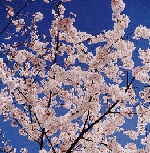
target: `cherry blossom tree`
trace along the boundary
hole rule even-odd
[[[112,0],[111,4],[112,10],[112,19],[114,22],[114,29],[101,32],[96,36],[83,32],[78,31],[73,25],[75,21],[76,14],[70,12],[71,17],[65,18],[65,11],[64,2],[68,3],[72,0],[60,0],[59,2],[55,0],[43,0],[43,2],[53,6],[52,12],[53,16],[53,20],[47,33],[39,35],[38,28],[38,23],[43,21],[44,15],[39,11],[32,14],[25,12],[24,17],[18,15],[31,3],[35,3],[34,0],[25,1],[20,9],[16,10],[14,7],[6,5],[8,3],[2,2],[8,12],[6,16],[8,20],[5,28],[0,31],[0,36],[7,34],[6,39],[12,42],[8,44],[2,43],[0,50],[0,78],[5,87],[1,89],[0,98],[0,112],[4,121],[11,120],[13,127],[20,127],[19,131],[20,135],[27,136],[30,141],[34,141],[39,143],[39,153],[76,152],[150,152],[150,135],[146,134],[145,127],[150,121],[149,108],[144,104],[149,104],[149,89],[150,81],[149,77],[150,65],[149,48],[146,50],[138,49],[139,57],[143,62],[143,66],[138,66],[134,65],[132,54],[135,49],[133,39],[139,40],[140,38],[149,39],[150,35],[150,30],[144,26],[140,25],[135,29],[132,39],[125,38],[125,29],[128,28],[128,23],[131,22],[126,14],[120,15],[126,6],[123,0]],[[116,139],[118,131],[128,136],[132,140],[136,140],[141,134],[146,137],[140,143],[147,146],[144,148],[138,149],[135,143],[127,143],[124,148]],[[136,115],[137,119],[136,130],[127,130],[121,127],[128,120],[132,120]],[[145,88],[136,92],[136,88],[132,84],[137,80],[141,82]],[[87,46],[91,44],[96,44],[101,43],[102,45],[97,47],[95,51],[90,51]],[[63,108],[66,113],[62,116],[56,116],[56,112],[59,108]],[[8,33],[6,29],[10,26],[15,27],[15,33]],[[16,149],[12,149],[5,144],[4,149],[8,152],[16,152]],[[43,146],[46,140],[48,141],[49,151],[45,150]],[[126,75],[127,86],[123,86],[124,80],[121,78]],[[132,72],[132,79],[128,79],[128,72]],[[77,66],[76,61],[87,66]],[[5,0],[12,4],[17,4],[12,0]],[[23,37],[25,41],[19,42],[20,37]],[[49,35],[51,36],[51,40],[45,39]],[[20,152],[27,152],[25,148]],[[18,42],[14,40],[18,37]]]

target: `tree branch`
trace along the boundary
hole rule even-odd
[[[29,0],[30,1],[26,2],[27,3],[23,6],[21,8],[16,14],[12,20],[11,18],[11,20],[7,25],[0,33],[1,36],[2,34],[8,27],[12,22],[15,18],[16,20],[16,18],[22,10],[24,7],[28,6],[28,2],[33,2]]]
[[[110,113],[111,109],[113,108],[118,104],[119,100],[118,100],[106,111],[108,112],[106,112],[98,119],[93,123],[90,125],[89,125],[87,129],[83,128],[82,132],[80,134],[74,142],[75,143],[71,144],[71,146],[67,151],[66,153],[71,153],[72,148],[73,149],[80,139],[83,139],[83,135],[87,132],[96,124],[101,120],[109,113]]]

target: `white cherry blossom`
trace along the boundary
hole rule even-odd
[[[149,107],[144,106],[150,101],[149,90],[149,86],[143,90],[139,88],[138,93],[134,87],[133,82],[138,80],[141,84],[144,83],[150,84],[149,72],[150,70],[150,58],[149,53],[150,49],[144,50],[138,49],[139,57],[142,60],[143,66],[134,65],[133,52],[136,48],[131,40],[124,40],[125,31],[130,21],[127,15],[121,13],[125,7],[123,0],[112,0],[112,19],[114,22],[113,30],[105,30],[97,36],[84,32],[78,31],[74,25],[76,14],[70,11],[71,17],[66,18],[65,9],[62,2],[68,2],[72,0],[60,0],[60,2],[54,1],[43,0],[47,5],[54,4],[52,11],[53,17],[51,25],[49,25],[49,32],[44,34],[39,34],[37,22],[42,20],[45,16],[40,11],[32,14],[31,22],[27,23],[26,19],[18,16],[11,20],[12,25],[15,26],[17,32],[21,31],[21,36],[26,35],[26,39],[21,43],[15,42],[8,44],[2,43],[0,50],[3,55],[0,59],[0,78],[2,83],[6,85],[1,91],[0,96],[0,113],[3,117],[4,121],[12,120],[11,127],[20,127],[19,132],[21,136],[28,136],[29,141],[36,141],[40,146],[39,153],[64,152],[121,152],[150,152],[150,146],[149,141],[150,135],[146,135],[145,138],[141,139],[141,144],[146,145],[145,149],[137,149],[136,144],[132,143],[127,143],[123,148],[116,138],[118,132],[125,134],[132,140],[137,140],[140,135],[145,135],[145,127],[150,121],[150,114]],[[135,29],[133,39],[141,39],[139,38],[149,39],[150,35],[149,29],[141,25]],[[137,118],[136,130],[127,130],[123,127],[127,119],[131,120],[136,116]],[[8,13],[7,18],[14,16],[14,10],[11,6],[7,6]],[[11,149],[11,146],[7,146],[5,141],[4,148],[8,153]],[[46,140],[49,147],[49,151],[44,149]],[[91,52],[90,48],[91,44],[97,45]],[[132,78],[130,83],[128,72],[131,72]],[[20,152],[28,152],[26,148],[22,148]],[[61,116],[56,110],[63,110]],[[9,34],[7,40],[13,36]],[[126,80],[121,78],[127,76]],[[47,40],[50,34],[51,39]],[[98,43],[104,43],[100,46]],[[77,62],[80,64],[77,66]]]

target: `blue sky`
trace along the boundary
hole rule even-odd
[[[112,12],[111,5],[111,0],[73,0],[70,2],[63,3],[66,9],[65,13],[65,17],[70,17],[70,12],[74,12],[77,16],[73,25],[76,27],[78,31],[86,32],[95,36],[100,34],[104,30],[113,30]],[[125,31],[125,36],[127,36],[134,31],[136,27],[142,25],[150,29],[150,1],[146,0],[124,0],[125,6],[125,10],[120,14],[125,14],[129,16],[130,22],[128,27]],[[35,0],[35,2],[29,4],[29,6],[23,9],[20,14],[24,14],[26,12],[32,14],[37,12],[41,12],[44,16],[43,20],[37,23],[39,34],[46,34],[47,38],[50,40],[49,28],[51,27],[52,20],[54,20],[51,9],[55,9],[51,3],[48,4],[41,0]],[[39,145],[35,142],[29,141],[27,137],[21,136],[20,137],[18,129],[10,126],[11,121],[7,121],[4,124],[0,118],[0,127],[5,134],[5,138],[12,140],[7,144],[11,145],[15,148],[17,148],[17,153],[22,147],[26,147],[30,152],[37,152],[39,149]],[[137,41],[132,39],[133,34],[129,36],[135,44],[136,49],[133,53],[133,59],[136,65],[142,65],[141,62],[138,58],[138,54],[137,50],[140,48],[143,49],[147,49],[149,46],[148,40],[141,39]],[[0,1],[0,19],[1,21],[0,26],[0,30],[3,30],[5,27],[5,19],[7,12],[4,5]],[[3,39],[7,36],[4,32],[0,37],[0,44],[3,43],[7,44],[15,41],[15,39],[20,42],[24,40],[25,36],[17,38],[13,37],[13,40],[9,40]],[[129,136],[122,135],[118,133],[118,140],[121,144],[123,146],[131,140],[127,137]],[[131,126],[135,123],[137,118],[135,116],[134,120],[130,121],[130,120],[124,125],[126,129],[131,129],[136,130],[134,126]],[[17,1],[18,7],[12,2],[6,2],[3,0],[6,4],[15,7],[16,11],[26,2],[22,1]],[[6,31],[9,32],[15,32],[15,26],[9,26]],[[96,47],[100,45],[99,43],[95,45],[89,45],[89,52],[90,50],[94,51]],[[138,140],[134,142],[139,148],[144,146],[138,145],[141,142]],[[138,81],[134,81],[132,86],[138,86],[140,85]],[[131,73],[129,73],[129,80],[133,79],[132,78]],[[30,21],[31,14],[27,19],[26,17],[26,21]],[[62,109],[58,113],[62,114]],[[150,126],[147,126],[148,130],[150,130]],[[11,20],[8,19],[7,23]],[[3,88],[3,85],[0,86]],[[0,140],[2,139],[0,136]],[[45,144],[44,149],[46,145]],[[48,152],[48,148],[47,149]]]

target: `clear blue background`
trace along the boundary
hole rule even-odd
[[[104,30],[113,30],[112,12],[111,5],[111,0],[73,0],[70,2],[63,3],[66,9],[65,13],[65,17],[70,17],[70,12],[77,14],[77,16],[73,25],[77,28],[77,30],[82,32],[86,32],[95,36],[100,34]],[[142,25],[150,28],[150,0],[124,0],[125,6],[125,10],[120,14],[124,14],[128,15],[130,20],[129,27],[125,31],[125,36],[127,36],[134,31],[136,27]],[[23,9],[20,14],[25,14],[25,12],[29,12],[31,14],[38,12],[40,12],[44,15],[44,19],[37,23],[39,34],[45,34],[50,43],[50,38],[49,29],[51,26],[52,20],[54,20],[51,9],[55,9],[51,2],[48,4],[41,0],[35,0],[35,2],[30,2],[28,6]],[[23,147],[27,148],[29,152],[39,152],[39,144],[35,142],[32,142],[28,140],[27,136],[19,136],[19,128],[13,127],[10,126],[11,121],[4,122],[4,124],[0,118],[0,128],[4,134],[5,131],[5,138],[12,140],[8,144],[14,146],[12,147],[17,148],[17,153]],[[149,45],[147,40],[141,39],[137,41],[135,40],[130,40],[135,43],[136,50],[133,53],[133,59],[136,65],[142,65],[140,60],[138,58],[138,54],[137,50],[140,48],[143,49],[147,49]],[[0,37],[0,44],[3,43],[8,44],[14,42],[15,40],[20,42],[25,40],[25,35],[21,38],[22,37],[16,38],[14,37],[10,40],[3,39],[8,36],[6,35],[6,31],[11,33],[15,32],[15,26],[10,25],[7,29]],[[4,29],[6,25],[5,24],[6,16],[7,12],[5,7],[0,1],[0,30]],[[129,143],[131,139],[130,140],[128,136],[117,133],[117,141],[119,141],[124,148],[125,144]],[[17,3],[18,7],[12,2],[7,2],[3,0],[6,4],[16,8],[15,14],[21,6],[26,3],[22,0],[23,1],[16,0],[12,0]],[[125,123],[124,127],[128,130],[136,130],[135,126],[132,126],[136,123],[136,116],[134,120],[130,120]],[[132,142],[136,143],[138,148],[145,147],[142,145],[140,145],[140,139]],[[89,51],[94,51],[97,45],[92,45],[89,47]],[[138,86],[140,85],[138,81],[134,81],[132,86]],[[30,21],[31,15],[25,19],[25,21]],[[44,149],[49,150],[46,144],[44,142]],[[60,114],[63,114],[61,109],[57,112]],[[124,80],[124,87],[126,84],[126,80]],[[131,74],[129,79],[130,81],[132,78]],[[5,86],[1,84],[1,89]],[[8,23],[10,20],[9,18],[6,22]],[[134,35],[132,35],[128,37],[130,38]],[[149,126],[146,127],[150,130]],[[2,137],[0,137],[0,140],[2,140]],[[21,15],[18,16],[21,17]],[[50,45],[47,46],[50,47]],[[126,77],[123,78],[126,79]]]

